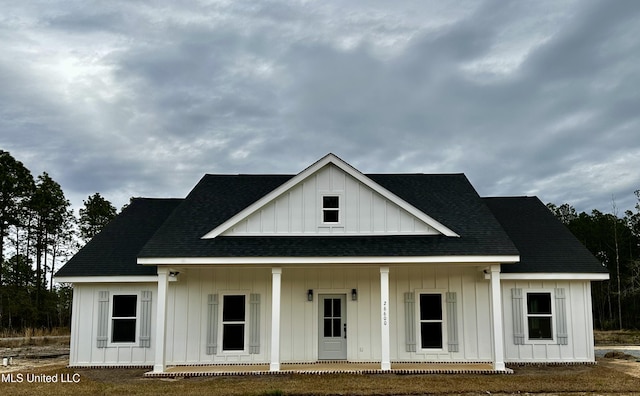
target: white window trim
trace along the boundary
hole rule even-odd
[[[225,291],[219,293],[219,308],[218,312],[219,320],[218,342],[220,355],[249,355],[249,327],[250,291],[244,290],[239,291]],[[224,302],[224,296],[237,296],[242,294],[245,298],[245,310],[244,331],[243,350],[224,350],[223,338],[224,334],[224,323],[241,323],[239,322],[223,322]]]
[[[443,289],[417,289],[414,296],[415,306],[416,337],[416,353],[420,354],[441,353],[448,353],[448,344],[446,316],[447,312],[446,301],[446,294],[447,290]],[[442,325],[442,348],[422,348],[422,342],[421,325],[422,321],[420,318],[420,294],[439,294],[441,297],[441,318],[440,322]]]
[[[324,192],[319,193],[319,223],[321,227],[341,227],[343,224],[344,208],[344,204],[343,193]],[[326,208],[329,210],[337,210],[338,214],[338,222],[324,222],[324,210],[325,210],[323,200],[324,197],[338,197],[338,208]]]
[[[108,346],[139,346],[140,318],[141,301],[141,297],[140,292],[123,292],[111,293],[109,300],[109,310],[108,333]],[[135,321],[136,319],[135,333],[135,340],[131,342],[112,342],[113,336],[113,319],[126,319],[131,317],[113,317],[113,308],[116,295],[117,296],[130,296],[135,294],[136,298],[136,314]]]
[[[522,302],[523,306],[525,333],[525,339],[524,344],[535,345],[535,344],[544,345],[548,345],[557,344],[556,335],[556,323],[557,321],[555,309],[555,295],[553,290],[545,289],[527,289],[523,291],[523,297]],[[535,317],[551,317],[551,339],[529,339],[529,315],[527,303],[529,294],[535,294],[545,293],[550,295],[550,301],[551,315],[531,315]]]

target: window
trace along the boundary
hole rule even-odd
[[[134,343],[136,338],[137,303],[137,295],[114,295],[112,305],[112,321],[111,342],[116,343]]]
[[[322,199],[322,217],[324,223],[339,223],[340,219],[339,210],[339,196],[323,196]]]
[[[527,310],[528,338],[530,340],[553,340],[552,319],[552,314],[551,293],[541,292],[531,292],[527,294],[527,302],[526,300]]]
[[[328,297],[324,299],[323,321],[324,327],[323,337],[342,337],[342,314],[341,312],[342,298],[330,298]]]
[[[442,295],[438,293],[439,294],[420,294],[419,309],[421,348],[424,349],[443,349],[443,327],[442,304]]]
[[[246,313],[246,295],[225,295],[223,298],[222,329],[222,347],[223,351],[243,351],[245,348],[245,335]]]

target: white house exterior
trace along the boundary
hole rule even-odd
[[[281,370],[281,364],[326,361],[374,362],[387,371],[396,362],[490,362],[498,372],[511,362],[594,362],[590,281],[609,279],[606,271],[535,198],[480,198],[463,175],[365,175],[330,153],[297,175],[206,175],[185,199],[137,199],[57,273],[57,281],[74,283],[70,366],[150,366],[159,374],[171,365],[268,364],[271,371]]]

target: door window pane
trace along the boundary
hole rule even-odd
[[[341,320],[340,318],[337,318],[333,319],[333,332],[332,336],[335,337],[341,337]]]
[[[324,320],[324,337],[332,337],[332,319],[326,318]]]
[[[328,299],[324,299],[324,317],[331,317],[332,315],[332,299],[326,298]]]
[[[332,316],[335,317],[340,317],[341,315],[341,299],[335,298],[337,299],[333,299],[333,311]]]

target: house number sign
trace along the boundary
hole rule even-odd
[[[387,300],[383,301],[383,324],[386,326],[388,322],[387,317]]]

